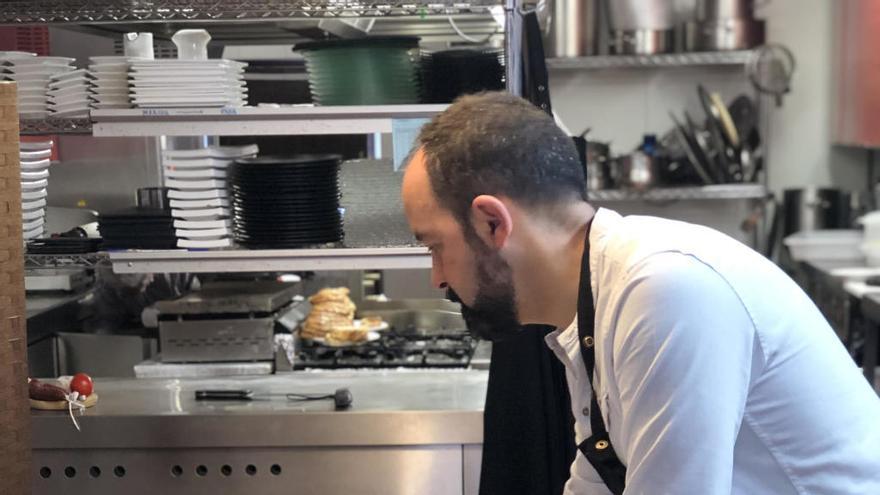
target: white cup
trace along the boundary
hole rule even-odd
[[[172,36],[172,40],[177,47],[178,51],[178,59],[185,60],[206,60],[208,57],[207,46],[211,38],[210,34],[204,29],[183,29],[178,31]]]
[[[125,56],[149,59],[154,59],[153,38],[153,34],[148,32],[136,33],[138,32],[131,32],[125,34],[123,38],[124,50]]]

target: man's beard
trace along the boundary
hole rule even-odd
[[[516,309],[512,270],[508,263],[496,252],[488,250],[481,246],[476,250],[477,292],[473,305],[469,306],[464,304],[452,288],[447,288],[447,299],[461,303],[461,312],[469,331],[479,337],[493,341],[500,341],[519,332],[521,328]]]

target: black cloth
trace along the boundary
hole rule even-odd
[[[576,453],[574,425],[564,367],[544,341],[544,337],[555,328],[529,324],[519,333],[493,345],[484,415],[484,439],[480,491],[480,495],[561,495]]]
[[[549,78],[543,45],[542,34],[535,11],[523,15],[522,45],[522,68],[523,74],[522,97],[552,116],[552,110],[549,89]]]

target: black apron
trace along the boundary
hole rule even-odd
[[[612,446],[598,403],[593,383],[595,363],[595,313],[589,261],[590,253],[589,236],[590,228],[588,228],[582,257],[579,287],[578,313],[578,331],[581,353],[586,369],[591,390],[590,419],[592,435],[578,445],[578,449],[587,459],[613,494],[622,495],[625,487],[626,468],[620,461]]]

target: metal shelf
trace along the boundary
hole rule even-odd
[[[89,118],[77,118],[73,119],[55,118],[49,118],[45,119],[20,119],[20,133],[23,135],[46,135],[69,134],[91,134],[92,130],[92,125]]]
[[[93,268],[100,260],[106,258],[106,253],[67,254],[26,254],[24,255],[26,268],[48,268],[71,267]]]
[[[643,192],[628,190],[596,190],[588,192],[588,200],[596,202],[631,201],[667,201],[690,200],[737,200],[760,199],[765,198],[768,193],[766,187],[760,184],[724,184],[698,187],[656,188]]]
[[[431,260],[426,248],[419,247],[386,247],[382,248],[341,248],[284,250],[183,251],[179,250],[110,252],[109,258],[116,273],[201,273],[347,270],[414,269],[431,268]]]
[[[595,56],[575,58],[553,58],[547,60],[547,65],[551,69],[590,70],[620,68],[669,68],[703,66],[744,66],[751,56],[752,50],[742,50],[738,51],[698,52],[649,55]]]
[[[492,6],[501,5],[497,1],[485,0],[470,0],[462,2],[453,0],[409,1],[303,0],[65,0],[41,0],[25,1],[13,0],[3,2],[3,8],[0,12],[0,24],[29,24],[42,23],[65,24],[96,24],[129,22],[256,21],[277,21],[290,19],[353,16],[373,17],[414,15],[419,16],[485,12]]]
[[[272,108],[266,107],[110,110],[93,110],[93,135],[105,137],[183,136],[204,135],[228,136],[237,135],[316,135],[388,133],[392,132],[392,120],[407,118],[429,118],[444,110],[448,105],[383,105],[385,106],[295,107]]]

